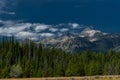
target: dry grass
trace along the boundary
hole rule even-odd
[[[15,79],[0,79],[1,80],[120,80],[120,76],[87,76],[85,77],[57,77],[49,78],[51,77],[47,78],[25,78],[17,79],[19,78]]]

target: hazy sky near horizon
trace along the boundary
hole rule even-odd
[[[98,29],[100,29],[106,32],[120,33],[120,0],[0,0],[0,19],[3,20],[21,20],[26,22],[35,23],[53,24],[56,25],[56,24],[65,23],[76,23],[88,25],[93,26]]]

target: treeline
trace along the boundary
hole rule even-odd
[[[68,76],[83,76],[102,75],[116,75],[120,74],[120,53],[115,52],[111,51],[111,50],[105,53],[100,52],[98,53],[93,52],[89,51],[88,50],[83,52],[77,53],[69,53],[52,48],[53,49],[45,48],[40,44],[42,43],[37,44],[31,41],[26,39],[25,41],[21,42],[19,42],[15,41],[13,37],[9,39],[9,40],[5,38],[2,39],[0,43],[0,78],[6,78],[21,77],[19,78],[28,77],[49,77]]]

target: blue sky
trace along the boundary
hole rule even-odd
[[[97,29],[99,29],[106,32],[115,33],[120,33],[120,12],[120,0],[0,0],[0,20],[7,21],[7,20],[16,21],[20,21],[32,23],[42,23],[52,25],[57,25],[63,23],[75,23],[82,24],[86,25],[93,26]]]

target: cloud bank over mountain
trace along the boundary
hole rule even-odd
[[[0,20],[0,36],[9,36],[7,37],[12,36],[14,36],[19,39],[23,39],[28,38],[32,40],[35,40],[36,41],[42,38],[47,38],[49,37],[62,35],[64,33],[68,31],[74,33],[81,30],[82,27],[83,29],[83,25],[81,25],[77,23],[63,23],[56,25],[52,25],[40,23],[32,23],[26,22],[16,21],[12,21],[10,20],[6,21]]]

